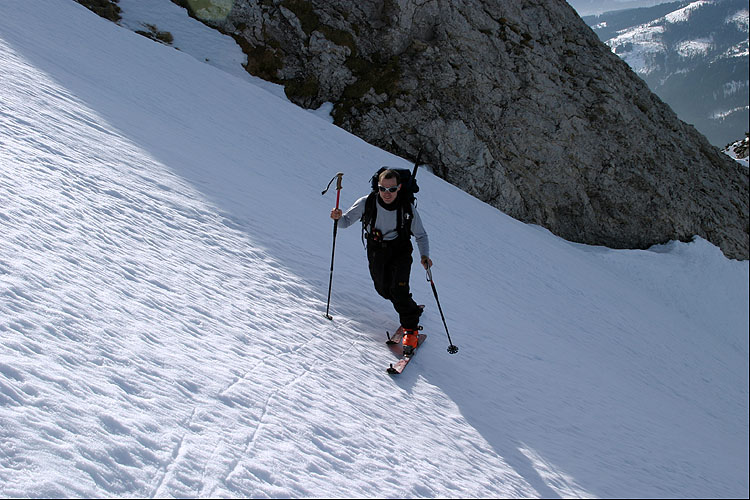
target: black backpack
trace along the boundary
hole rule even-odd
[[[416,201],[415,194],[420,190],[415,177],[419,162],[420,152],[413,173],[407,169],[391,169],[398,173],[401,186],[397,199],[398,206],[397,208],[398,212],[397,219],[399,222],[398,228],[399,238],[405,237],[408,239],[411,235],[411,222],[413,215],[412,206]],[[362,239],[378,239],[374,232],[374,227],[377,215],[377,211],[378,183],[380,174],[391,167],[383,166],[371,177],[371,193],[369,194],[365,203],[365,209],[361,219],[362,223]]]

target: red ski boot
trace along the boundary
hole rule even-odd
[[[408,329],[404,328],[404,334],[402,338],[402,342],[403,352],[404,356],[411,356],[416,348],[418,344],[418,329]]]

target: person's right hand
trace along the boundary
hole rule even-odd
[[[337,220],[341,218],[342,216],[342,210],[340,209],[335,208],[333,209],[332,210],[330,216],[333,220]]]

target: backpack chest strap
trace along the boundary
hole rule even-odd
[[[372,235],[380,232],[375,230],[375,224],[377,220],[378,204],[377,193],[373,192],[368,197],[365,203],[365,210],[361,219],[362,223],[362,233],[363,243],[365,239],[371,239]],[[412,211],[402,203],[397,201],[396,214],[396,229],[399,239],[405,238],[408,239],[411,235],[411,221],[413,217]]]

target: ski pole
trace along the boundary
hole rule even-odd
[[[327,305],[326,310],[325,317],[330,320],[334,319],[329,315],[330,299],[331,295],[333,271],[334,267],[335,244],[337,232],[338,219],[334,220],[332,253],[330,271]],[[343,173],[339,172],[332,178],[327,187],[322,193],[323,196],[330,188],[334,180],[337,179],[336,190],[337,190],[336,209],[339,209],[340,191],[342,188],[342,179]]]
[[[420,161],[422,154],[423,149],[421,147],[418,153],[417,158],[413,169],[411,179],[410,181],[412,185],[416,182],[415,178],[416,178],[417,171],[420,164]],[[410,190],[414,186],[409,186]]]
[[[430,283],[436,300],[441,317],[445,327],[446,333],[448,337],[449,342],[449,346],[447,350],[450,354],[454,354],[458,352],[458,347],[452,343],[444,315],[439,301],[437,292],[432,276],[431,270],[428,267],[427,271],[427,279]]]

